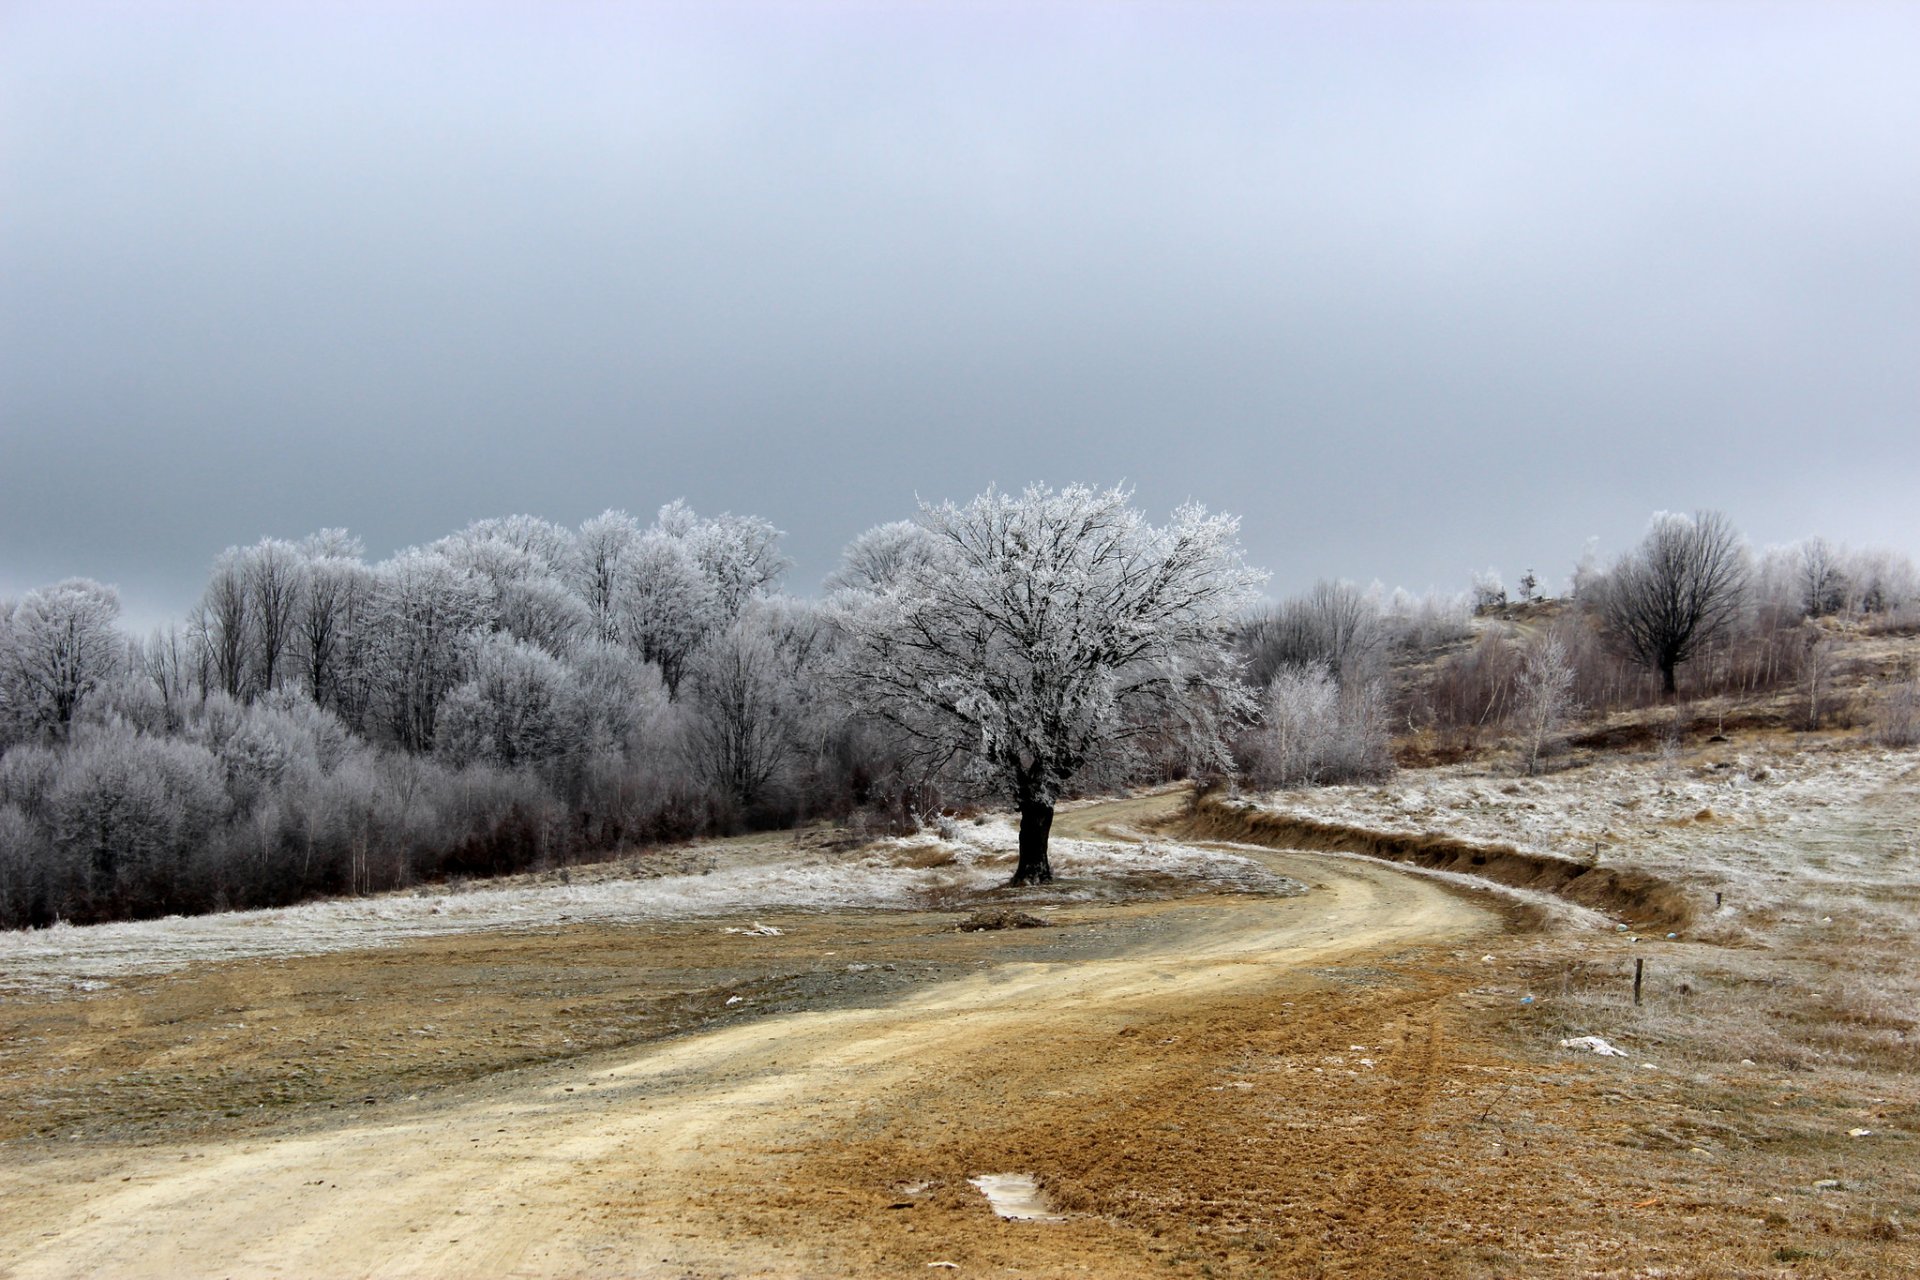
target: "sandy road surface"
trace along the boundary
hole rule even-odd
[[[0,1276],[285,1275],[315,1276],[594,1275],[689,1276],[899,1274],[940,1260],[1011,1275],[1145,1270],[1156,1262],[1152,1217],[1178,1191],[1135,1169],[1131,1134],[1162,1085],[1235,1096],[1245,1082],[1193,1083],[1220,1076],[1221,1045],[1188,1063],[1182,1046],[1276,1024],[1295,1001],[1366,1006],[1340,987],[1340,968],[1372,956],[1466,938],[1495,926],[1491,911],[1392,869],[1273,855],[1273,867],[1315,886],[1304,898],[1227,898],[1163,904],[1155,924],[1113,955],[1095,959],[991,965],[877,1007],[776,1016],[654,1046],[443,1091],[404,1108],[280,1137],[38,1153],[0,1177]],[[1002,1223],[963,1181],[967,1173],[1036,1171],[1071,1215],[1062,1224]],[[1366,1033],[1383,1042],[1377,1054],[1419,1057],[1441,1031],[1419,994],[1398,993],[1334,1037]],[[1158,805],[1137,803],[1062,815],[1063,830],[1084,832],[1098,820],[1134,821]]]

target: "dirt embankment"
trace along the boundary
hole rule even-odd
[[[1510,845],[1478,842],[1430,833],[1412,834],[1381,831],[1281,814],[1212,794],[1202,794],[1186,812],[1164,819],[1166,830],[1189,838],[1234,841],[1283,850],[1348,853],[1480,878],[1503,885],[1552,894],[1582,906],[1609,912],[1632,924],[1658,931],[1682,931],[1694,922],[1697,904],[1682,886],[1643,871],[1585,864],[1567,858],[1521,850]]]

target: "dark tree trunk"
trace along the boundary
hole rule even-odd
[[[1662,661],[1659,667],[1662,683],[1663,693],[1671,698],[1676,692],[1675,663],[1671,661]]]
[[[1023,801],[1020,806],[1019,845],[1019,862],[1010,884],[1014,886],[1051,883],[1054,879],[1048,857],[1048,843],[1054,812],[1053,804]]]

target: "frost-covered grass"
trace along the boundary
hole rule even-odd
[[[1559,774],[1523,779],[1470,764],[1406,772],[1387,785],[1330,787],[1258,797],[1261,806],[1300,817],[1395,832],[1435,832],[1585,860],[1629,864],[1718,893],[1735,914],[1770,911],[1804,916],[1812,903],[1833,894],[1852,902],[1905,886],[1920,872],[1920,820],[1909,806],[1888,803],[1887,795],[1913,788],[1920,752],[1724,745],[1684,756],[1612,758]]]
[[[1587,936],[1573,948],[1549,938],[1515,952],[1512,993],[1536,997],[1544,1036],[1605,1033],[1665,1067],[1828,1070],[1913,1076],[1920,1068],[1920,752],[1836,746],[1801,749],[1782,744],[1718,743],[1696,753],[1609,759],[1552,776],[1521,778],[1470,765],[1407,772],[1386,786],[1339,787],[1261,797],[1264,806],[1305,818],[1401,832],[1435,832],[1585,859],[1644,869],[1692,887],[1703,907],[1702,924],[1686,939]],[[1633,958],[1645,958],[1650,976],[1644,1004],[1631,1004]]]
[[[1085,901],[1118,896],[1159,884],[1243,892],[1292,892],[1298,887],[1269,871],[1254,858],[1219,847],[1182,844],[1147,835],[1125,840],[1089,840],[1055,836],[1049,844],[1049,859],[1058,881],[1047,893],[1056,899]],[[926,833],[900,841],[901,848],[924,847],[949,850],[959,866],[992,869],[987,884],[973,887],[991,887],[1007,879],[1018,857],[1018,828],[1009,817],[995,816],[979,822],[950,825],[944,834]]]
[[[769,844],[711,846],[697,871],[647,876],[633,863],[625,875],[597,868],[589,875],[522,877],[508,883],[432,888],[285,908],[90,926],[0,933],[0,989],[94,990],[112,979],[222,960],[300,955],[394,945],[413,939],[482,930],[686,920],[778,911],[958,908],[1005,883],[1017,856],[1017,828],[1003,817],[848,850]],[[1028,898],[1053,902],[1087,901],[1165,889],[1276,892],[1290,887],[1253,860],[1237,854],[1157,841],[1132,843],[1055,839],[1050,853],[1060,884]]]

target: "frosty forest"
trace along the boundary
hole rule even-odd
[[[1892,631],[1920,627],[1920,579],[1906,556],[1810,542],[1754,553],[1722,515],[1657,516],[1641,545],[1605,566],[1588,553],[1561,592],[1480,573],[1467,591],[1415,594],[1332,581],[1276,603],[1240,556],[1234,520],[1186,507],[1156,526],[1121,490],[1035,488],[936,506],[856,536],[818,600],[785,595],[780,534],[767,520],[664,506],[650,525],[613,510],[571,529],[526,515],[486,521],[374,564],[345,530],[225,550],[185,620],[137,638],[121,629],[114,589],[75,578],[0,604],[0,922],[14,928],[275,905],[590,860],[666,840],[838,818],[863,831],[897,831],[955,805],[1013,803],[1022,813],[1021,879],[1044,879],[1045,831],[1058,799],[1142,782],[1234,774],[1264,788],[1367,778],[1507,740],[1522,770],[1542,770],[1585,716],[1677,698],[1710,714],[1715,699],[1792,688],[1806,728],[1845,719],[1893,744],[1920,737],[1913,672],[1866,705],[1823,697],[1834,621]],[[1472,619],[1493,613],[1516,625],[1474,633]]]

